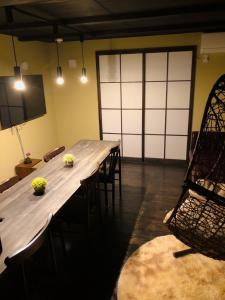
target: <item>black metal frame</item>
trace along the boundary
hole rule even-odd
[[[225,168],[224,170],[225,159],[225,73],[215,83],[209,95],[203,117],[200,131],[195,146],[192,159],[188,168],[182,193],[176,206],[167,222],[169,228],[174,234],[179,239],[194,249],[194,250],[214,258],[225,259]]]
[[[191,84],[190,98],[189,109],[171,109],[174,110],[188,110],[189,112],[188,131],[187,135],[173,134],[166,134],[166,118],[165,121],[165,129],[163,134],[150,134],[152,136],[157,135],[164,136],[164,156],[163,160],[171,160],[165,158],[166,144],[166,140],[165,142],[167,136],[187,136],[187,142],[186,161],[188,161],[188,156],[190,145],[190,140],[192,125],[193,108],[194,92],[195,76],[196,62],[196,58],[197,46],[182,46],[180,47],[169,47],[134,49],[107,50],[101,51],[96,51],[96,63],[97,79],[98,101],[99,123],[100,135],[100,139],[103,138],[102,117],[101,97],[100,88],[100,84],[105,82],[100,82],[100,76],[99,57],[103,55],[120,55],[120,81],[117,83],[120,83],[120,91],[122,87],[121,74],[121,54],[143,54],[142,62],[143,66],[142,71],[143,71],[142,80],[142,109],[129,109],[132,110],[142,110],[142,134],[134,134],[126,133],[126,135],[141,135],[142,139],[142,155],[141,159],[144,163],[144,160],[150,158],[145,158],[145,135],[150,135],[145,133],[145,110],[146,112],[145,103],[145,90],[146,82],[150,82],[145,80],[146,53],[167,52],[167,76],[166,81],[166,101],[167,103],[168,80],[168,58],[169,52],[184,51],[192,51],[192,67],[191,80],[188,80]],[[123,145],[122,120],[122,100],[120,99],[121,103],[121,107],[118,109],[113,109],[109,108],[104,110],[121,110],[121,133],[104,133],[107,134],[121,134],[121,145]],[[168,82],[188,81],[186,80],[172,80]],[[167,106],[163,109],[159,110],[165,110],[166,114],[168,110]],[[120,93],[120,97],[122,98],[122,93]],[[122,157],[123,155],[123,148],[122,150]],[[156,110],[154,109],[147,109],[150,110]]]

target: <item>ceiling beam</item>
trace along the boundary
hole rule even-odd
[[[1,0],[0,3],[0,7],[2,7],[14,5],[31,4],[39,4],[52,3],[63,2],[63,0],[54,0],[56,1],[48,0],[40,0],[42,1],[38,0]]]
[[[22,14],[29,16],[33,18],[36,18],[42,21],[39,21],[39,23],[41,22],[49,27],[50,26],[52,26],[54,28],[59,26],[63,27],[72,31],[74,31],[79,34],[81,34],[83,33],[79,30],[73,27],[72,27],[68,24],[59,24],[59,22],[54,21],[50,20],[38,15],[23,9],[21,9],[17,7],[12,6],[10,7],[6,7],[5,10],[9,9],[14,10]],[[19,26],[15,27],[16,24],[17,25],[19,24],[12,23],[8,25],[10,26],[8,29],[10,29],[12,32],[13,28],[11,26],[14,26],[14,27],[14,29],[14,30],[19,28],[17,27]],[[30,28],[29,27],[27,23],[25,28],[24,26],[24,29]],[[41,27],[39,26],[34,26],[37,27]],[[23,29],[22,27],[19,29]]]
[[[158,17],[162,17],[174,15],[186,15],[198,13],[198,14],[202,14],[210,12],[220,12],[225,10],[225,3],[218,5],[214,4],[198,5],[186,6],[162,9],[153,10],[149,11],[143,11],[132,13],[125,13],[105,15],[95,16],[91,16],[76,18],[68,18],[60,20],[65,24],[73,24],[75,25],[93,23],[102,23],[115,21],[119,21],[141,19]]]
[[[144,19],[148,19],[156,17],[176,16],[177,15],[181,16],[190,15],[197,13],[203,15],[207,13],[220,12],[225,11],[225,3],[219,5],[211,4],[206,5],[202,6],[203,5],[197,5],[182,7],[177,7],[173,8],[156,10],[148,11],[144,11],[132,13],[126,13],[103,15],[97,16],[93,16],[74,18],[69,18],[54,20],[48,20],[28,22],[9,24],[0,24],[0,30],[17,29],[35,28],[42,27],[47,27],[58,24],[59,26],[72,25],[77,25],[99,23],[114,22],[118,21],[119,22],[127,20]],[[20,10],[22,13],[22,10],[15,8],[16,10]]]
[[[136,28],[128,28],[121,30],[115,31],[117,30],[106,30],[86,32],[83,36],[85,40],[89,40],[105,38],[111,38],[131,36],[148,35],[172,34],[175,33],[200,32],[225,31],[225,21],[217,21],[212,24],[209,22],[197,22],[191,23],[163,25],[151,26],[139,28],[135,27]],[[26,35],[22,36],[18,36],[20,41],[35,41],[35,40],[51,42],[51,36],[47,35]],[[72,40],[76,41],[80,40],[80,37],[74,33],[64,33],[63,36],[64,40]]]

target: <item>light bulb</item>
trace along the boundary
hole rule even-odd
[[[80,78],[81,83],[83,83],[84,84],[88,82],[88,78],[86,74],[86,68],[83,67],[82,70],[82,74]]]
[[[63,85],[64,83],[64,79],[62,74],[62,70],[61,66],[57,66],[57,74],[56,83],[59,85]]]
[[[86,75],[82,75],[80,78],[81,83],[85,84],[86,83],[88,82],[88,79]]]
[[[21,91],[25,90],[25,85],[23,81],[24,80],[19,79],[21,80],[16,80],[14,84],[14,88],[17,90]]]
[[[64,83],[64,78],[62,76],[58,76],[56,79],[56,83],[59,85],[63,85]]]
[[[22,76],[21,71],[19,66],[15,66],[14,69],[15,79],[14,88],[17,90],[21,91],[25,90],[26,87],[23,80],[22,81]]]

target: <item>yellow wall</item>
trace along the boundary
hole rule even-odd
[[[85,138],[99,139],[98,105],[96,75],[96,67],[95,52],[100,50],[138,48],[159,47],[172,46],[195,45],[199,43],[200,34],[187,34],[185,35],[159,36],[128,38],[107,40],[84,41],[84,48],[85,61],[87,69],[89,81],[88,84],[84,85],[79,82],[79,78],[81,71],[81,49],[80,42],[68,42],[63,44],[61,59],[64,63],[63,68],[66,82],[64,87],[60,87],[54,86],[53,91],[53,95],[56,111],[56,117],[57,139],[59,143],[69,146],[77,140]],[[77,60],[77,69],[70,69],[68,66],[68,60],[73,58]],[[52,57],[51,65],[54,65],[55,58]]]
[[[24,74],[42,74],[43,76],[45,93],[45,97],[47,109],[47,114],[42,117],[36,119],[28,122],[21,126],[19,126],[25,152],[30,151],[33,158],[41,158],[43,154],[56,145],[56,138],[54,122],[53,104],[51,94],[51,86],[49,79],[48,50],[49,46],[47,44],[35,42],[25,42],[27,43],[16,42],[16,51],[19,64],[24,61],[28,62],[29,66],[29,70]],[[16,134],[15,129],[0,130],[0,182],[13,175],[14,175],[14,168],[23,158],[19,143]],[[5,36],[1,35],[0,38],[0,76],[13,76],[13,66],[15,65],[12,52],[11,39]]]
[[[174,46],[197,45],[199,50],[201,34],[197,33],[194,34],[172,35],[166,36],[141,37],[92,41],[84,41],[85,58],[89,80],[88,84],[83,85],[79,82],[79,78],[81,70],[81,50],[79,42],[68,42],[63,44],[62,55],[63,66],[66,83],[64,87],[53,86],[53,95],[56,112],[56,117],[57,139],[59,143],[69,146],[81,138],[99,138],[98,107],[96,76],[96,70],[95,51],[100,50],[139,48],[164,47]],[[210,55],[210,60],[208,64],[203,64],[201,55],[198,53],[197,57],[195,91],[194,102],[193,125],[193,130],[198,130],[200,125],[203,111],[207,97],[214,82],[221,74],[225,72],[225,54],[216,54]],[[77,69],[68,69],[68,59],[77,59]],[[56,58],[52,57],[51,65],[54,66]]]
[[[200,128],[202,117],[207,99],[210,92],[215,82],[221,75],[225,73],[225,53],[218,53],[214,54],[209,54],[209,64],[204,64],[200,55],[197,60],[196,79],[195,90],[194,105],[194,109],[192,127],[193,130],[197,130]]]
[[[85,59],[89,80],[88,84],[82,85],[79,80],[82,66],[81,63],[81,48],[79,42],[65,42],[60,49],[60,59],[62,64],[65,77],[65,86],[57,86],[54,82],[56,74],[56,54],[55,45],[35,42],[16,42],[16,49],[19,62],[27,61],[30,67],[26,74],[43,74],[47,112],[45,116],[26,123],[21,130],[21,135],[25,150],[31,152],[33,157],[42,157],[44,153],[57,145],[71,146],[76,141],[83,138],[94,139],[99,139],[98,105],[97,94],[95,52],[99,50],[162,47],[193,45],[200,45],[201,33],[190,34],[131,38],[89,41],[84,42]],[[225,72],[225,54],[210,54],[210,59],[208,64],[203,64],[201,55],[198,53],[196,72],[193,121],[193,130],[198,130],[201,122],[202,115],[207,98],[213,84],[218,77]],[[0,141],[1,145],[0,154],[0,181],[14,174],[14,167],[22,158],[22,154],[20,150],[18,141],[14,131],[9,129],[0,131]],[[0,75],[12,75],[14,62],[9,38],[4,36],[0,36]],[[76,59],[78,66],[74,69],[68,68],[68,59]]]

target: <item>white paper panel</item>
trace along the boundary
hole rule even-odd
[[[169,55],[169,63],[168,76],[168,80],[191,80],[192,59],[192,51],[178,51],[176,52],[170,52]]]
[[[166,139],[166,159],[177,159],[186,160],[186,155],[187,141],[187,137],[177,136],[167,136]]]
[[[121,72],[122,82],[137,81],[142,81],[142,54],[124,54],[122,55],[121,56]]]
[[[122,83],[122,108],[142,108],[142,83]]]
[[[120,141],[120,147],[122,151],[121,135],[119,134],[103,134],[103,140],[108,141]]]
[[[120,110],[102,110],[102,128],[103,132],[108,133],[120,133],[121,131],[121,114]]]
[[[123,156],[126,157],[136,157],[140,158],[142,155],[142,139],[141,135],[123,135]]]
[[[165,111],[161,110],[146,110],[145,113],[145,133],[154,134],[164,134],[165,128]]]
[[[146,82],[146,105],[145,103],[146,108],[165,108],[166,104],[166,82]]]
[[[103,134],[103,140],[108,141],[121,141],[121,135],[119,134]]]
[[[190,96],[190,94],[191,82],[189,81],[186,82],[184,81],[180,82],[168,82],[168,90],[167,107],[170,108],[189,108]]]
[[[187,110],[168,110],[167,113],[167,126],[166,130],[167,134],[182,134],[186,135],[188,132],[188,121],[189,111]]]
[[[99,55],[99,59],[100,77],[100,82],[119,82],[120,80],[120,55],[101,55],[100,57]]]
[[[163,52],[159,53],[150,53],[146,54],[146,80],[149,81],[162,81],[166,80],[167,76],[167,54],[166,52]]]
[[[101,83],[100,87],[101,89],[101,107],[104,108],[121,108],[120,101],[120,83]]]
[[[122,113],[122,127],[123,133],[132,133],[141,134],[142,132],[142,111],[140,110],[123,110]]]
[[[145,157],[150,158],[164,158],[164,136],[157,136],[145,135]]]

